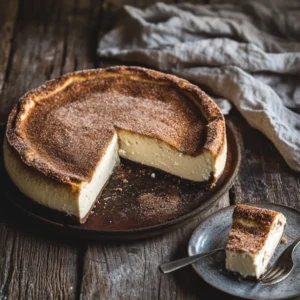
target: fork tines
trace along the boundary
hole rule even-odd
[[[263,284],[274,284],[280,282],[280,281],[285,279],[290,273],[292,270],[289,268],[283,265],[279,264],[279,265],[276,264],[270,268],[260,279],[260,282]]]

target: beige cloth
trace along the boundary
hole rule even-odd
[[[289,166],[296,171],[300,171],[300,115],[294,111],[300,111],[300,1],[277,1],[277,6],[272,6],[261,1],[241,2],[236,6],[230,4],[204,5],[183,4],[173,5],[158,3],[144,10],[128,6],[124,7],[125,14],[118,26],[104,36],[99,42],[98,55],[104,57],[117,58],[123,61],[143,64],[163,71],[172,73],[207,87],[219,97],[214,98],[226,115],[230,109],[230,103],[234,104],[250,124],[265,134],[275,145]]]

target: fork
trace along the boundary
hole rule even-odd
[[[189,265],[196,262],[202,258],[209,256],[220,251],[224,251],[226,249],[222,248],[216,248],[218,249],[211,250],[211,251],[198,254],[180,259],[166,263],[165,263],[160,266],[160,269],[164,274],[172,272],[181,268]]]
[[[261,276],[259,280],[261,284],[270,285],[275,284],[285,279],[292,272],[294,265],[292,255],[293,257],[293,253],[296,248],[300,243],[300,237],[299,237],[283,252],[273,265],[273,266],[269,268],[267,272]]]

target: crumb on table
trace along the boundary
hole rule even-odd
[[[281,244],[286,244],[287,242],[287,238],[283,236],[281,239]]]

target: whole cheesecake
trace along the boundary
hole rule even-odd
[[[81,71],[67,74],[57,79],[49,81],[42,86],[25,94],[13,109],[9,117],[4,145],[4,160],[7,171],[14,182],[23,193],[38,203],[73,216],[81,223],[85,222],[97,197],[102,190],[121,157],[158,169],[191,181],[215,183],[222,173],[225,166],[227,150],[225,124],[223,115],[213,100],[197,87],[183,79],[144,68],[119,66],[103,69]]]

